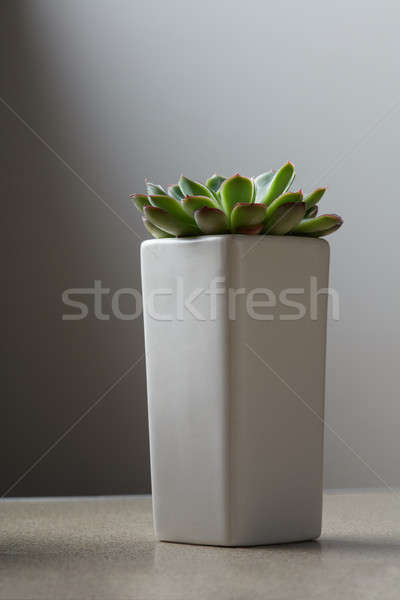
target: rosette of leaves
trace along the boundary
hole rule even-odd
[[[238,174],[228,178],[218,175],[212,175],[204,184],[181,176],[177,184],[169,186],[167,190],[146,180],[146,194],[134,194],[130,196],[138,209],[142,214],[145,227],[155,238],[182,237],[203,235],[234,234],[259,235],[291,235],[315,237],[325,236],[337,230],[342,224],[342,218],[335,214],[318,215],[318,204],[327,188],[318,188],[307,194],[303,194],[302,190],[296,191],[291,190],[295,174],[294,166],[289,162],[275,172],[271,170],[253,178],[244,177]]]

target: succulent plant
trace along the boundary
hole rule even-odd
[[[289,162],[276,171],[269,171],[254,178],[243,177],[238,174],[228,178],[215,174],[204,183],[190,180],[182,175],[177,184],[169,186],[167,190],[146,180],[146,194],[134,194],[130,196],[138,209],[142,214],[145,227],[155,238],[180,237],[223,234],[229,233],[253,235],[293,235],[315,237],[325,236],[337,230],[343,222],[340,216],[333,214],[318,215],[318,204],[327,188],[319,188],[308,194],[290,189],[295,176],[294,166]]]

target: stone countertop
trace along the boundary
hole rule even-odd
[[[400,493],[374,492],[341,492],[325,494],[323,532],[319,541],[250,548],[224,548],[155,542],[152,528],[151,499],[147,497],[113,497],[57,499],[0,500],[0,600],[71,599],[196,600],[200,599],[261,600],[361,599],[398,600],[400,596]]]

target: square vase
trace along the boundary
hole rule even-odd
[[[291,236],[264,236],[223,235],[176,239],[149,240],[143,243],[141,249],[154,525],[157,540],[224,546],[245,546],[299,541],[317,538],[321,531],[325,360],[329,245],[325,240]]]

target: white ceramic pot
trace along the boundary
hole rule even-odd
[[[318,538],[321,529],[324,389],[327,293],[315,293],[328,285],[329,246],[326,241],[305,237],[225,235],[145,241],[141,248],[154,524],[158,540],[226,546],[260,545]]]

